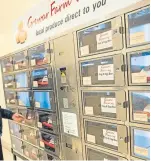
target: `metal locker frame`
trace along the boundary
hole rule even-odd
[[[27,50],[27,51],[29,58],[29,63],[30,67],[34,67],[39,66],[46,65],[51,63],[51,56],[49,48],[49,43],[45,42],[43,42],[30,46]],[[36,65],[31,65],[31,55],[33,54],[29,54],[29,51],[40,46],[41,46],[44,45],[44,50],[45,54],[50,54],[50,57],[49,62],[44,64],[38,65],[34,64]]]
[[[127,59],[128,63],[127,61],[128,65],[128,72],[129,78],[128,76],[129,85],[133,86],[137,86],[142,85],[143,86],[144,85],[145,86],[151,84],[149,83],[143,83],[145,84],[141,83],[135,83],[137,84],[133,83],[132,82],[131,66],[131,62],[130,64],[131,60],[130,58],[132,54],[133,55],[138,54],[139,56],[140,53],[150,51],[150,49],[143,49],[145,50],[140,50],[127,53]]]
[[[31,71],[31,86],[33,90],[36,89],[40,89],[38,90],[43,89],[53,89],[53,83],[54,85],[53,80],[53,73],[51,67],[51,66],[46,65],[44,66],[39,66],[36,68],[32,68]],[[49,86],[44,87],[46,86],[42,87],[33,87],[33,83],[34,79],[32,75],[33,73],[33,71],[44,70],[46,69],[47,71],[48,85]]]
[[[132,126],[131,127],[130,131],[131,133],[131,153],[132,157],[135,157],[140,159],[144,159],[143,157],[135,156],[134,154],[134,150],[132,146],[133,144],[134,146],[134,141],[133,130],[135,129],[147,131],[150,129],[140,128],[139,128]],[[149,132],[150,132],[150,131],[149,130]],[[147,159],[145,159],[145,160],[146,160]]]
[[[15,73],[14,74],[15,79],[16,89],[30,89],[31,87],[30,75],[30,71],[26,69],[27,70],[18,71]],[[26,73],[27,77],[27,85],[29,86],[25,87],[19,87],[17,88],[16,76],[17,74],[21,74],[22,73]]]
[[[98,55],[99,56],[95,59],[96,58],[92,59],[84,59],[84,60],[79,62],[81,79],[81,86],[84,87],[103,86],[124,86],[125,84],[124,76],[125,78],[124,69],[125,71],[124,66],[124,59],[123,54],[119,54],[116,52],[117,54],[111,56],[107,55],[106,56]],[[100,84],[83,85],[82,80],[83,79],[82,75],[82,71],[81,64],[85,62],[89,62],[93,61],[102,60],[111,59],[109,58],[113,58],[114,72],[114,80],[112,80],[116,83],[110,84],[112,83],[106,84],[105,83],[103,84],[100,83]],[[120,77],[120,80],[116,79]],[[105,81],[109,81],[107,80],[102,80]],[[119,62],[117,63],[115,62]],[[120,62],[120,65],[119,63]]]
[[[92,55],[93,55],[106,52],[106,51],[110,52],[108,51],[114,51],[119,50],[123,48],[123,42],[120,45],[119,43],[119,47],[114,47],[114,45],[115,43],[123,41],[122,37],[122,27],[123,29],[122,20],[120,16],[119,17],[115,17],[111,19],[103,21],[103,22],[91,25],[91,26],[84,28],[78,31],[77,32],[78,45],[79,57],[87,56]],[[82,56],[80,51],[80,47],[79,43],[80,43],[79,39],[79,35],[78,35],[79,33],[88,29],[90,29],[96,26],[97,26],[108,23],[109,22],[111,22],[111,27],[110,31],[111,29],[113,33],[112,33],[113,35],[111,36],[115,37],[113,39],[113,44],[112,49],[105,49],[107,48],[99,50],[94,53],[90,53],[86,55],[84,55]],[[119,24],[117,27],[117,20]],[[117,35],[114,34],[119,34]]]
[[[127,114],[126,110],[127,106],[126,95],[126,91],[125,91],[121,88],[122,89],[118,88],[106,88],[108,87],[98,88],[93,87],[90,89],[86,89],[82,90],[81,88],[82,95],[81,93],[82,99],[82,105],[83,111],[83,115],[87,116],[98,117],[102,118],[118,120],[123,121],[123,122],[127,120]],[[111,92],[115,93],[116,105],[117,103],[116,108],[116,114],[115,112],[116,117],[114,117],[116,118],[107,116],[99,115],[89,115],[85,114],[84,103],[84,94],[85,92],[92,93],[106,93]]]
[[[132,88],[128,91],[129,93],[129,100],[130,106],[129,104],[130,110],[130,122],[132,122],[142,124],[150,124],[150,122],[138,121],[134,120],[133,117],[133,113],[132,102],[131,93],[134,92],[148,93],[149,93],[149,88],[143,89],[145,88]]]
[[[128,148],[127,144],[129,136],[128,137],[127,128],[125,125],[120,125],[111,123],[103,122],[94,121],[87,119],[85,119],[84,122],[84,127],[86,128],[86,122],[90,122],[99,124],[103,124],[112,126],[112,125],[117,127],[117,134],[121,134],[116,137],[118,137],[117,139],[118,143],[117,150],[107,147],[103,146],[104,145],[99,145],[91,142],[91,143],[86,140],[87,137],[86,133],[87,135],[86,129],[85,131],[85,142],[90,143],[88,144],[93,144],[100,147],[104,147],[105,149],[109,149],[113,151],[118,151],[116,152],[127,154],[128,150]]]
[[[140,5],[139,8],[133,9],[132,11],[128,11],[125,15],[126,27],[126,34],[127,32],[126,38],[126,42],[128,49],[130,47],[134,47],[148,44],[151,42],[142,43],[140,44],[130,45],[129,39],[129,35],[128,24],[128,15],[132,13],[136,13],[136,12],[141,10],[144,9],[148,8],[149,7],[146,3],[146,6],[144,2],[144,6],[140,8]]]
[[[14,54],[13,57],[13,61],[14,71],[16,71],[26,69],[29,67],[29,59],[28,54],[26,50],[23,50],[19,52]],[[19,69],[17,65],[18,70],[17,68],[16,70],[16,68],[15,64],[16,66],[15,60],[16,56],[20,54],[21,56],[21,54],[25,54],[24,55],[25,58],[24,58],[26,62],[26,67],[20,68]]]

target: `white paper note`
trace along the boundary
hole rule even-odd
[[[117,133],[116,131],[106,130],[108,129],[103,129],[103,137],[104,135],[103,141],[104,143],[115,146],[118,146],[118,142]]]
[[[43,141],[40,141],[40,146],[44,148],[45,146]]]
[[[102,97],[101,100],[101,111],[105,113],[116,113],[116,99],[114,98],[108,98]]]
[[[85,45],[87,46],[80,47],[81,56],[88,55],[89,53],[89,45]]]
[[[145,114],[141,113],[134,113],[133,117],[134,115],[134,120],[137,121],[142,121],[147,122],[148,120],[147,114],[143,113]]]
[[[142,147],[134,146],[134,153],[148,157],[149,151],[148,149]]]
[[[91,76],[89,77],[83,77],[83,85],[91,85],[92,84],[91,80]]]
[[[36,61],[37,60],[33,59],[31,61],[31,66],[35,66],[36,65]]]
[[[33,81],[33,87],[38,87],[38,82],[37,81]]]
[[[40,108],[40,102],[35,102],[35,107]]]
[[[95,136],[93,135],[87,134],[87,141],[94,143],[96,143]]]
[[[64,108],[69,108],[69,105],[68,98],[63,98],[63,102]]]
[[[41,128],[42,128],[42,123],[40,122],[38,122],[38,127]]]
[[[93,107],[87,106],[85,106],[85,114],[88,115],[93,115],[94,114],[93,109]]]
[[[18,70],[18,64],[15,64],[15,69]]]
[[[133,45],[143,43],[145,42],[145,36],[144,32],[137,32],[135,33],[131,33],[130,36],[130,45]]]
[[[66,133],[74,136],[78,136],[78,132],[77,119],[77,115],[73,113],[63,112],[62,111],[63,125],[64,129],[64,133]]]
[[[107,64],[103,65],[99,65],[98,68],[98,80],[103,80],[101,81],[106,80],[114,80],[114,65],[112,64]]]
[[[104,32],[100,34],[96,35],[97,46],[97,50],[99,50],[112,47],[113,46],[112,37],[112,30],[109,31],[105,32]]]

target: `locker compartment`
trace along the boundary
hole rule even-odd
[[[117,17],[113,19],[103,23],[98,24],[88,28],[84,29],[83,30],[78,32],[78,43],[80,55],[81,56],[96,54],[98,51],[99,53],[104,51],[105,52],[112,50],[118,50],[122,49],[123,45],[122,35],[121,31],[122,27],[121,17]]]
[[[18,53],[14,55],[13,59],[14,65],[14,70],[18,70],[25,69],[28,67],[28,58],[27,53],[23,51],[23,52]]]
[[[44,110],[55,111],[55,108],[54,95],[53,91],[34,91],[33,98],[34,96],[34,107],[38,109]]]
[[[32,128],[30,128],[26,126],[21,126],[22,131],[21,129],[22,133],[22,139],[34,145],[37,145],[38,143],[38,135],[37,137],[38,133],[37,135],[37,130],[36,130]]]
[[[106,161],[111,160],[115,161],[120,160],[127,160],[124,158],[119,157],[114,154],[111,154],[103,151],[99,151],[88,148],[87,149],[87,160],[101,160],[99,161],[103,160]]]
[[[4,87],[7,88],[15,88],[15,82],[14,75],[6,75],[8,76],[4,76]]]
[[[82,92],[83,98],[83,112],[85,115],[103,117],[113,119],[115,119],[125,121],[126,119],[126,110],[125,106],[126,100],[125,95],[125,91],[120,90],[118,91],[105,91],[101,90],[103,91],[84,91]]]
[[[38,160],[39,155],[38,150],[37,148],[27,143],[23,142],[23,152],[25,156],[33,160]]]
[[[21,73],[17,73],[15,76],[16,86],[16,88],[29,88],[30,87],[29,82],[30,84],[29,73],[30,72],[19,72]]]
[[[150,33],[150,8],[148,5],[148,7],[141,9],[135,11],[127,14],[126,16],[127,22],[128,31],[127,36],[127,41],[128,47],[131,46],[142,45],[150,42],[150,35],[149,37]]]
[[[16,92],[12,91],[5,91],[5,94],[6,104],[16,105],[17,103],[16,96]]]
[[[135,122],[144,123],[148,123],[149,125],[150,121],[150,92],[148,91],[130,91],[129,94],[131,102],[130,100],[130,106],[132,111],[131,116],[131,121]]]
[[[36,114],[37,113],[33,110],[27,109],[22,108],[24,109],[19,109],[19,113],[22,115],[26,118],[23,122],[22,120],[22,124],[26,124],[26,125],[34,127],[35,126],[36,126],[37,119]]]
[[[31,107],[31,95],[30,91],[20,91],[22,92],[17,92],[17,97],[18,105],[21,106],[29,108]]]
[[[42,44],[40,45],[29,49],[28,52],[30,59],[30,65],[33,66],[37,66],[47,64],[51,63],[50,62],[50,55],[51,54],[47,53],[47,50],[45,46],[47,44]]]
[[[49,133],[44,132],[40,131],[39,133],[40,137],[40,147],[56,155],[59,155],[59,138],[56,136]]]
[[[56,160],[60,160],[60,159],[56,157],[51,154],[49,154],[46,152],[42,150],[39,150],[39,160],[44,160],[42,161],[46,160],[50,161],[53,160],[51,161]]]
[[[20,125],[14,122],[9,120],[9,123],[10,133],[15,136],[19,138],[21,138],[21,129]]]
[[[82,86],[123,86],[124,84],[124,72],[122,71],[123,69],[123,55],[119,55],[121,54],[117,55],[102,58],[91,60],[90,60],[83,62],[80,63],[81,73],[81,82]]]
[[[3,73],[12,72],[13,70],[13,62],[12,57],[9,57],[2,60],[2,67]]]
[[[130,136],[132,136],[131,140],[132,146],[131,144],[132,150],[131,148],[132,152],[132,155],[139,158],[143,159],[150,160],[150,132],[149,130],[134,128],[131,129],[132,135]]]
[[[52,73],[52,69],[48,67],[43,67],[45,68],[41,68],[32,70],[32,88],[36,89],[37,88],[44,88],[48,89],[48,88],[52,89],[53,87],[53,80]]]
[[[11,136],[11,141],[13,150],[14,150],[20,153],[21,155],[23,152],[22,145],[22,141],[15,137]]]
[[[132,53],[128,53],[129,59],[129,63],[128,61],[129,67],[129,74],[130,78],[129,79],[129,83],[133,85],[149,85],[150,81],[150,51],[148,50],[144,51],[140,51]]]
[[[101,146],[105,148],[111,149],[119,152],[127,154],[127,130],[126,126],[122,125],[111,124],[107,123],[100,123],[89,121],[85,121],[85,136],[86,142],[93,144],[95,144],[99,146]]]
[[[37,123],[38,128],[42,129],[42,130],[51,132],[56,133],[58,132],[57,125],[57,118],[56,114],[52,113],[42,112],[38,111],[37,113],[38,115],[38,125]]]

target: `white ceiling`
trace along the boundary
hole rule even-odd
[[[0,56],[1,56],[8,53],[9,51],[10,53],[13,48],[12,47],[12,37],[13,35],[12,30],[14,21],[23,15],[34,5],[40,1],[41,0],[0,0]]]

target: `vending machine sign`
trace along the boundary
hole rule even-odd
[[[32,48],[28,50],[28,54],[30,55],[30,62],[31,66],[37,66],[46,64],[50,63],[50,54],[46,52],[45,47],[45,46],[43,43],[42,45]]]
[[[149,43],[150,41],[150,35],[149,37],[150,33],[150,7],[147,7],[147,8],[136,11],[132,13],[128,14],[128,24],[129,40],[129,45],[131,46],[138,45],[146,43]]]
[[[132,105],[133,115],[133,119],[134,121],[143,122],[149,123],[150,121],[150,93],[148,92],[144,92],[139,91],[135,92],[131,92]]]
[[[30,97],[30,93],[28,92],[17,92],[18,104],[19,106],[23,106],[29,108],[31,106]]]
[[[14,55],[13,60],[14,64],[14,68],[15,70],[19,70],[27,68],[28,62],[27,58],[27,54],[23,52],[19,53],[18,53]]]
[[[140,158],[145,159],[151,160],[150,159],[150,133],[151,132],[140,129],[133,129],[133,149],[134,147],[133,152],[134,152],[133,155]]]
[[[130,58],[130,62],[131,68],[130,66],[131,76],[131,83],[134,84],[140,84],[145,85],[149,83],[150,83],[150,51],[144,51],[146,52],[141,52],[133,54],[131,54]]]
[[[29,86],[28,83],[28,76],[27,72],[21,72],[23,73],[19,73],[15,75],[16,83],[16,88],[27,88]]]

